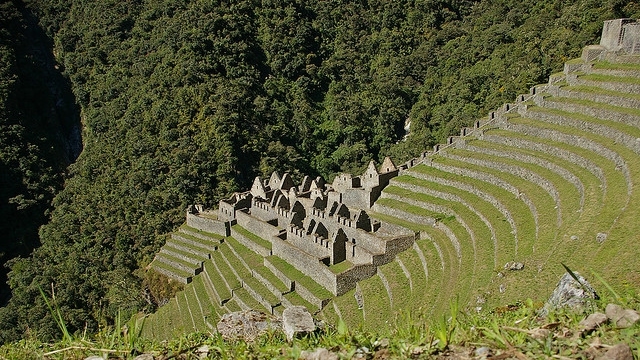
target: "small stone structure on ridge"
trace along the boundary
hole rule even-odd
[[[264,256],[274,255],[281,258],[337,296],[341,295],[354,288],[356,283],[374,275],[378,267],[393,260],[396,255],[412,246],[416,234],[403,228],[372,219],[365,210],[371,207],[391,178],[398,174],[398,170],[390,159],[386,158],[378,172],[372,160],[362,176],[354,177],[348,174],[339,174],[329,186],[320,176],[314,179],[306,176],[297,187],[288,173],[281,176],[275,171],[267,181],[256,176],[250,191],[233,194],[229,199],[220,200],[216,216],[207,215],[201,206],[190,206],[187,212],[187,225],[225,236],[231,236],[255,252]],[[270,248],[252,240],[232,228],[236,224],[269,242]]]

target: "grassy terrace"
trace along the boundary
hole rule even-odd
[[[291,291],[273,272],[264,265],[261,265],[252,269],[256,272],[256,273],[262,277],[278,290],[279,292],[284,293]]]
[[[584,203],[577,219],[571,221],[575,228],[587,228],[592,221],[592,217],[597,215],[601,211],[603,204],[603,198],[605,195],[605,187],[598,178],[585,168],[546,152],[523,149],[480,140],[476,140],[471,143],[477,148],[488,148],[499,151],[504,154],[512,154],[519,153],[548,161],[565,169],[579,178],[584,188]]]
[[[562,261],[567,262],[572,261],[572,254],[582,252],[589,248],[588,252],[598,252],[597,243],[588,240],[593,239],[597,233],[609,228],[621,212],[621,208],[625,206],[627,198],[626,182],[621,172],[615,169],[615,163],[600,155],[574,145],[507,131],[495,130],[491,134],[537,142],[568,151],[589,159],[602,170],[606,180],[606,184],[599,184],[599,180],[594,180],[596,187],[594,197],[595,204],[591,205],[585,203],[582,217],[571,228],[564,232],[562,240],[563,252],[558,254],[550,254],[557,262]],[[513,121],[531,124],[535,124],[530,120],[520,118]],[[587,241],[568,241],[570,236],[576,236],[580,239],[587,239]],[[540,126],[547,126],[543,122]],[[587,174],[592,174],[586,170]]]
[[[204,331],[208,329],[205,323],[204,318],[205,315],[203,311],[194,287],[195,279],[187,288],[186,286],[183,292],[185,296],[185,300],[188,306],[188,309],[192,316],[194,329],[198,331]]]
[[[547,239],[554,239],[556,236],[556,229],[557,219],[555,207],[555,203],[549,194],[537,184],[525,180],[512,174],[458,160],[441,157],[435,157],[434,162],[449,166],[490,174],[514,186],[522,193],[526,194],[529,199],[533,202],[538,213],[538,237],[535,242],[528,244],[520,242],[514,256],[518,258],[530,257],[535,252],[536,244],[541,239],[548,241]],[[480,186],[485,187],[484,183]],[[512,193],[510,196],[515,197]]]
[[[433,299],[429,304],[429,310],[437,312],[445,310],[448,306],[447,301],[458,294],[467,294],[471,298],[471,292],[464,292],[469,290],[470,283],[466,277],[460,275],[461,271],[455,251],[450,241],[443,232],[433,227],[414,223],[388,215],[379,213],[369,213],[372,217],[382,221],[404,227],[423,234],[421,239],[417,240],[416,244],[425,258],[429,266],[430,271],[425,288],[425,293],[418,292],[419,287],[415,288],[413,294],[414,298],[421,299]],[[460,300],[463,302],[469,299],[463,296]],[[419,270],[424,272],[423,267]]]
[[[469,227],[475,236],[475,242],[471,237],[469,240],[473,250],[476,266],[483,266],[478,263],[478,259],[483,264],[493,268],[497,262],[496,255],[497,251],[492,240],[492,236],[491,231],[480,217],[466,205],[458,202],[446,200],[423,193],[418,192],[394,185],[390,185],[383,191],[412,200],[446,207],[453,210]],[[449,227],[458,226],[458,221],[454,221],[447,218],[442,221]],[[490,258],[493,261],[487,262]],[[488,269],[481,269],[482,272]]]
[[[600,61],[593,64],[593,68],[595,69],[616,70],[633,70],[640,71],[640,64],[630,63],[613,63],[605,61]]]
[[[412,304],[411,300],[412,288],[413,287],[412,280],[405,274],[396,258],[395,260],[380,267],[379,270],[384,276],[388,283],[391,293],[391,297],[393,298],[392,311],[401,311],[404,309],[410,309]],[[421,267],[416,269],[421,271]]]
[[[259,294],[264,300],[272,306],[274,306],[280,303],[280,300],[269,290],[256,278],[250,276],[243,279],[245,285],[249,287]]]
[[[464,264],[461,277],[472,279],[470,286],[475,287],[478,283],[484,285],[489,281],[492,271],[495,267],[494,249],[494,245],[491,239],[491,232],[477,215],[472,211],[461,204],[441,199],[423,193],[419,193],[390,185],[384,191],[390,193],[420,202],[444,206],[455,211],[459,218],[448,217],[440,221],[453,231],[458,239],[462,250],[462,264]],[[470,234],[460,221],[464,221],[471,231]],[[475,243],[476,240],[482,242],[479,244]],[[475,235],[475,241],[471,235]]]
[[[539,107],[535,106],[528,108],[529,112],[537,113],[535,112],[545,113],[564,118],[605,126],[619,131],[635,138],[640,137],[640,128],[622,123],[605,120],[582,114],[563,111],[562,110]]]
[[[600,88],[600,87],[584,85],[568,85],[566,86],[562,86],[562,90],[567,90],[573,92],[604,95],[608,96],[634,100],[640,100],[640,94],[635,94],[622,92]]]
[[[196,268],[200,268],[198,264],[185,260],[166,252],[159,252],[156,256],[156,261],[168,262],[176,267],[184,269],[186,271],[191,271],[191,275],[193,272]]]
[[[516,257],[516,251],[520,242],[525,243],[534,243],[537,234],[535,219],[528,206],[522,201],[514,197],[513,194],[499,186],[484,182],[480,183],[475,179],[466,176],[449,173],[433,167],[423,165],[419,165],[411,169],[411,174],[415,174],[415,178],[422,176],[428,176],[437,179],[442,179],[456,182],[479,189],[483,192],[491,196],[501,203],[506,208],[513,218],[517,229],[518,241],[511,255]],[[464,196],[468,191],[460,189],[447,187],[447,190],[455,193],[460,196]]]
[[[181,225],[178,231],[182,231],[202,236],[204,238],[212,239],[214,243],[215,242],[220,242],[224,237],[221,235],[209,232],[189,226],[185,224]]]
[[[340,313],[342,319],[347,326],[355,328],[364,323],[363,310],[358,308],[358,305],[355,296],[356,291],[357,290],[353,289],[341,296],[332,299]],[[333,308],[331,307],[329,312],[334,312]],[[330,307],[326,305],[323,311],[328,308]]]
[[[244,262],[248,266],[247,270],[250,271],[250,269],[256,268],[263,264],[262,256],[257,254],[243,245],[232,237],[226,237],[225,241],[231,249],[233,249]]]
[[[189,259],[189,261],[195,264],[209,259],[209,256],[205,256],[204,254],[200,253],[196,253],[183,250],[181,248],[175,247],[175,243],[166,243],[162,250],[185,257]]]
[[[216,249],[217,244],[207,240],[204,240],[189,234],[180,232],[172,234],[171,238],[166,241],[169,242],[178,243],[184,246],[203,253],[210,253]]]
[[[312,293],[319,299],[329,299],[333,297],[331,293],[312,279],[295,268],[282,259],[276,256],[269,256],[264,258],[267,261],[277,269],[286,275],[291,280],[301,285]]]
[[[591,73],[593,74],[586,74],[577,76],[581,79],[590,81],[603,82],[610,82],[635,85],[640,85],[640,78],[631,77],[627,76],[625,77],[612,75]]]
[[[297,292],[291,292],[283,296],[293,305],[296,306],[303,306],[307,308],[311,313],[316,313],[319,309],[318,307],[310,303],[300,296]],[[329,307],[333,308],[330,304]]]
[[[596,109],[605,110],[621,114],[635,116],[640,117],[640,109],[618,106],[586,99],[575,98],[567,97],[549,97],[545,99],[546,101],[560,103],[573,104]]]
[[[230,312],[241,311],[242,309],[234,299],[230,299],[225,305],[225,307],[229,313]]]
[[[251,296],[247,290],[243,288],[238,289],[234,290],[234,296],[240,301],[250,308],[256,310],[261,311],[267,313],[271,313],[270,309],[266,309],[264,306]]]
[[[271,250],[272,248],[272,243],[250,232],[239,225],[235,225],[231,228],[249,240],[266,249]]]
[[[410,250],[400,253],[397,257],[409,272],[412,288],[409,293],[402,295],[404,297],[399,301],[407,303],[405,308],[409,311],[416,310],[422,306],[428,305],[432,305],[436,297],[437,292],[433,291],[429,291],[433,285],[436,275],[439,281],[442,275],[439,269],[439,264],[435,262],[440,260],[436,257],[433,262],[429,262],[421,249],[414,249],[419,245],[415,245]],[[425,262],[422,261],[421,256],[425,259]],[[387,276],[387,279],[390,280],[391,276]],[[428,275],[431,270],[431,276]]]
[[[545,167],[535,164],[526,163],[508,158],[491,155],[466,150],[454,149],[449,153],[466,158],[479,160],[496,163],[501,163],[526,169],[538,175],[553,185],[559,195],[559,211],[562,216],[563,223],[574,221],[579,215],[580,207],[580,199],[581,195],[574,185],[555,173]]]
[[[228,246],[220,246],[219,250],[220,250],[222,256],[226,261],[229,267],[236,276],[240,282],[243,278],[251,276],[250,269],[244,265],[233,249],[228,245],[228,241],[224,243]]]
[[[393,179],[393,184],[402,187],[408,185],[420,187],[454,195],[464,201],[466,206],[471,206],[488,220],[495,233],[497,249],[494,250],[494,256],[497,255],[497,263],[504,263],[513,257],[513,251],[515,247],[515,237],[512,233],[513,229],[501,211],[488,202],[476,195],[454,187],[448,186],[407,175],[401,175]],[[455,203],[455,206],[461,206],[464,204]]]
[[[204,281],[204,276],[200,275],[193,281],[193,285],[194,291],[198,298],[205,320],[210,324],[215,325],[220,317],[220,307],[215,303],[215,299],[211,297],[210,291],[207,288],[207,286]]]
[[[640,199],[637,191],[633,191],[629,200],[630,207],[628,205],[622,213],[622,208],[626,202],[627,198],[626,194],[615,200],[619,205],[621,199],[623,204],[618,206],[604,206],[602,213],[595,217],[593,227],[594,231],[603,231],[608,233],[607,246],[601,246],[594,241],[590,241],[580,245],[579,254],[588,254],[594,265],[598,265],[604,273],[619,279],[631,278],[634,269],[625,268],[625,264],[632,264],[633,252],[625,247],[626,241],[616,241],[616,239],[627,239],[635,237],[640,231],[640,223],[636,220],[640,214],[640,210],[638,206]],[[634,183],[640,183],[640,158],[629,149],[604,137],[572,127],[535,121],[530,119],[520,119],[519,122],[528,125],[557,131],[582,137],[601,144],[622,156],[630,170],[630,175]],[[608,176],[621,177],[620,172],[615,169],[607,168]],[[608,266],[603,260],[612,261],[615,257],[617,266]],[[616,191],[615,187],[611,184],[607,184],[607,191]],[[595,236],[595,232],[587,235],[591,239]],[[619,185],[618,190],[626,188]],[[582,256],[582,265],[586,259]],[[620,263],[626,258],[627,262]]]
[[[358,283],[362,290],[364,301],[363,315],[364,317],[364,329],[370,331],[383,328],[389,328],[392,324],[393,314],[391,307],[389,295],[382,282],[379,276],[374,276]],[[344,309],[340,311],[344,314]]]
[[[160,261],[154,260],[151,265],[154,268],[164,270],[169,272],[175,275],[176,277],[185,278],[185,279],[193,276],[194,275],[180,268],[177,268],[171,265]]]
[[[176,301],[178,310],[182,319],[183,324],[186,331],[198,331],[195,325],[195,321],[192,314],[190,310],[186,299],[185,290],[184,290],[176,294]]]
[[[204,265],[216,290],[222,299],[229,298],[231,297],[231,290],[238,288],[242,285],[222,256],[221,252],[215,252],[212,256],[211,262]]]

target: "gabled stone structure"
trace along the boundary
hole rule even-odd
[[[335,178],[332,185],[327,185],[321,177],[313,179],[307,176],[296,186],[287,172],[281,177],[276,171],[265,181],[256,177],[250,190],[242,193],[236,193],[228,199],[220,201],[216,219],[210,215],[202,219],[197,214],[204,209],[191,207],[187,215],[187,223],[197,224],[199,228],[203,228],[203,223],[210,223],[205,228],[224,236],[234,235],[231,228],[235,223],[271,243],[270,250],[240,238],[236,239],[256,252],[266,256],[273,255],[280,257],[334,294],[340,295],[355,287],[356,282],[372,276],[376,273],[377,267],[393,260],[396,254],[409,248],[415,239],[415,234],[402,228],[374,220],[363,210],[371,207],[391,178],[398,174],[398,170],[391,160],[386,158],[378,171],[372,161],[361,176],[353,177],[349,174],[341,174]]]

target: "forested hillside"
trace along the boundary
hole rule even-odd
[[[8,2],[0,5],[0,233],[4,237],[0,243],[0,263],[4,264],[15,256],[28,256],[32,249],[39,244],[38,227],[47,221],[46,211],[50,208],[50,202],[62,186],[62,173],[67,165],[75,159],[81,150],[79,115],[71,93],[69,82],[58,72],[51,50],[51,41],[39,27],[37,20],[25,7]],[[6,267],[1,267],[0,272],[0,307],[8,300],[9,289],[6,283]]]
[[[82,118],[84,151],[69,169],[63,188],[55,197],[49,221],[43,212],[59,185],[48,185],[37,210],[41,245],[28,257],[11,262],[10,282],[13,298],[0,312],[0,342],[30,334],[50,339],[58,333],[38,289],[54,297],[71,330],[94,330],[120,313],[124,316],[155,305],[142,283],[144,268],[163,243],[163,236],[182,222],[187,203],[212,205],[235,190],[247,187],[254,176],[274,171],[330,176],[340,171],[359,171],[366,162],[390,155],[398,162],[418,153],[545,78],[586,44],[596,43],[604,19],[640,15],[640,6],[617,0],[606,3],[584,0],[569,4],[563,1],[546,0],[531,4],[519,1],[234,1],[192,2],[171,0],[82,2],[76,0],[34,1],[3,4],[3,22],[24,23],[30,10],[51,42],[57,66],[70,84]],[[65,155],[40,146],[35,168],[22,168],[18,161],[31,152],[11,154],[35,132],[31,129],[39,115],[13,109],[18,105],[30,110],[52,107],[45,96],[17,96],[17,79],[24,74],[16,67],[19,38],[2,26],[2,78],[0,118],[11,129],[26,128],[12,139],[2,130],[2,175],[14,173],[37,177],[39,185],[59,173],[54,164],[65,164]],[[21,200],[33,191],[26,187],[6,196]],[[8,218],[20,216],[21,206],[6,209]],[[35,86],[46,87],[46,76],[34,76]],[[411,135],[403,142],[405,124],[411,122]],[[6,223],[15,232],[25,229],[17,222]],[[4,242],[14,244],[18,235],[10,235]],[[44,130],[45,138],[57,129]]]

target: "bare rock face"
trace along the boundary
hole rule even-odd
[[[605,310],[606,315],[613,324],[618,328],[627,328],[632,326],[640,320],[640,314],[634,310],[630,309],[625,309],[621,306],[613,304],[608,304]]]
[[[225,340],[243,340],[250,342],[254,340],[262,334],[270,330],[279,330],[281,327],[281,321],[276,317],[253,310],[242,311],[225,314],[217,324],[217,329]]]
[[[574,272],[579,281],[576,281],[569,273],[565,273],[560,280],[556,288],[540,313],[541,316],[545,316],[552,310],[563,308],[568,308],[576,310],[579,310],[583,308],[592,300],[597,298],[597,294],[585,278]]]
[[[282,327],[288,340],[290,341],[298,334],[304,334],[312,332],[316,329],[315,323],[312,316],[306,308],[302,306],[295,306],[293,307],[287,308],[283,311],[282,318]]]

